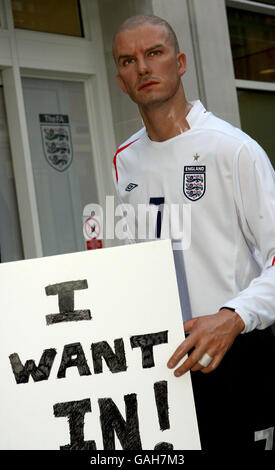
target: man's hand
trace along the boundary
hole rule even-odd
[[[184,323],[184,331],[190,333],[186,339],[181,344],[170,359],[167,364],[169,368],[174,368],[190,349],[195,348],[189,356],[174,372],[175,376],[180,376],[189,370],[195,371],[200,370],[204,373],[208,373],[214,370],[220,363],[225,354],[231,346],[237,336],[244,328],[244,323],[240,316],[234,311],[224,308],[215,314],[194,318]],[[198,362],[206,352],[213,359],[208,367],[202,367]]]

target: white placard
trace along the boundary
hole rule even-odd
[[[176,378],[166,365],[170,356],[182,341],[184,334],[172,251],[170,241],[156,241],[134,245],[0,264],[1,302],[0,329],[1,333],[0,350],[1,391],[0,412],[0,449],[7,449],[132,449],[150,449],[171,447],[175,450],[188,449],[200,449],[200,444],[190,374]]]

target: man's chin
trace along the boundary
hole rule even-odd
[[[137,103],[139,106],[145,109],[151,109],[159,107],[168,101],[169,101],[170,97],[170,96],[166,97],[152,97],[145,100],[140,100]]]
[[[175,96],[178,90],[179,86],[179,83],[177,87],[176,87],[168,93],[162,93],[151,90],[150,89],[150,93],[148,89],[148,93],[144,94],[139,94],[134,96],[130,96],[133,101],[140,107],[141,107],[145,109],[149,109],[158,107],[166,103]]]

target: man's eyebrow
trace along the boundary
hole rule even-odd
[[[147,51],[144,52],[150,52],[150,51],[164,47],[164,45],[162,44],[158,44],[156,45],[151,47],[145,50]]]
[[[165,46],[162,44],[158,44],[153,46],[152,46],[145,50],[145,53],[147,53],[154,50]],[[134,54],[127,54],[123,55],[120,55],[118,58],[118,62],[119,62],[124,59],[126,59],[134,56],[132,55]]]

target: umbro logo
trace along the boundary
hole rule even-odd
[[[134,183],[129,183],[127,187],[126,186],[125,191],[129,192],[131,191],[139,185]]]

